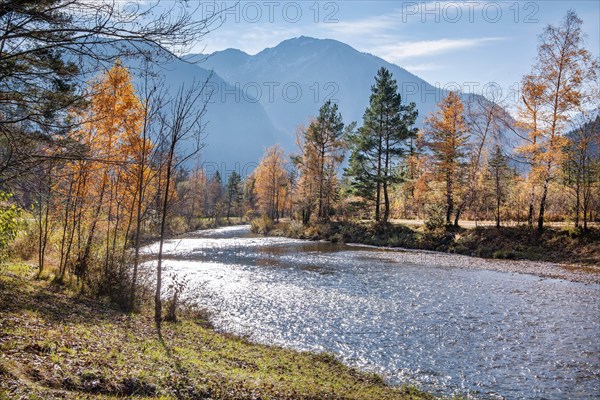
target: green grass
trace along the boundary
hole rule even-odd
[[[209,328],[208,322],[199,316],[185,318],[179,323],[164,323],[160,334],[155,330],[151,316],[144,314],[124,314],[104,302],[75,296],[46,280],[34,280],[35,269],[22,265],[0,266],[0,399],[24,398],[35,399],[64,398],[110,398],[132,396],[137,398],[290,399],[429,399],[434,398],[411,387],[392,387],[385,385],[381,377],[346,367],[329,354],[314,354],[255,344],[238,337],[217,333]]]

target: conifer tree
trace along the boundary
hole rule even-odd
[[[229,222],[232,211],[237,217],[238,212],[243,196],[243,188],[241,176],[234,170],[228,178],[227,187],[227,192],[226,205],[227,209],[226,214],[227,221]]]
[[[418,114],[414,102],[407,105],[402,103],[401,95],[398,91],[397,82],[386,68],[382,67],[377,73],[374,84],[371,89],[370,103],[364,114],[363,125],[356,134],[351,135],[350,139],[352,150],[349,167],[347,173],[352,179],[352,184],[357,194],[374,204],[375,221],[387,223],[390,213],[390,185],[399,181],[399,175],[394,173],[400,159],[405,157],[409,139],[416,137],[417,129],[413,127]],[[380,214],[383,201],[383,218]]]

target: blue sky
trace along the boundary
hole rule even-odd
[[[558,24],[569,9],[574,9],[582,19],[588,49],[598,58],[600,51],[600,1],[364,1],[266,1],[202,2],[200,13],[208,13],[213,9],[231,8],[225,13],[221,26],[206,36],[204,42],[193,51],[207,53],[228,48],[238,48],[252,55],[267,47],[273,47],[283,40],[301,35],[340,40],[361,51],[371,53],[403,67],[433,84],[444,86],[456,83],[468,91],[469,86],[479,92],[486,85],[497,83],[504,91],[520,80],[522,75],[528,72],[536,52],[537,36],[547,24]]]

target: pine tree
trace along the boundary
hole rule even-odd
[[[370,202],[374,202],[375,220],[379,222],[381,218],[381,208],[383,196],[383,222],[387,223],[390,213],[390,185],[399,181],[399,175],[394,173],[401,158],[405,156],[409,139],[416,137],[417,129],[413,127],[418,113],[413,102],[404,106],[395,80],[387,69],[383,67],[377,73],[374,84],[371,89],[370,103],[364,114],[362,127],[350,139],[352,150],[347,174],[352,178],[352,184],[357,194]]]
[[[229,177],[227,185],[226,214],[227,222],[230,218],[232,210],[237,217],[238,214],[239,206],[241,203],[243,197],[243,193],[242,180],[240,175],[234,170]]]
[[[506,183],[509,173],[509,168],[506,157],[503,153],[501,147],[497,144],[494,148],[494,150],[488,162],[488,170],[493,183],[495,202],[495,214],[496,226],[498,229],[501,225],[501,207],[505,200],[506,196]]]

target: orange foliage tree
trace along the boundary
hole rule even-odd
[[[463,114],[463,105],[458,94],[451,92],[438,105],[439,109],[427,119],[425,133],[427,146],[431,149],[434,167],[437,174],[445,183],[446,210],[446,223],[450,224],[454,209],[455,183],[463,165],[465,146],[468,139],[468,133]]]
[[[110,285],[123,280],[116,266],[123,263],[131,234],[135,226],[138,234],[142,214],[156,194],[156,189],[151,187],[157,176],[156,169],[149,160],[154,146],[147,137],[145,127],[146,109],[136,94],[129,71],[118,62],[114,66],[90,84],[90,95],[87,108],[73,116],[78,123],[77,128],[70,133],[70,139],[81,147],[77,157],[62,164],[59,169],[61,179],[56,189],[64,200],[54,211],[56,218],[62,221],[60,248],[59,276],[63,277],[68,270],[84,281],[94,279],[99,291],[110,291]],[[91,264],[104,266],[90,271]]]
[[[550,185],[565,160],[564,150],[568,143],[565,135],[568,122],[572,117],[572,111],[579,109],[585,96],[584,92],[585,82],[596,79],[598,67],[596,62],[592,60],[590,54],[583,46],[581,27],[582,21],[573,11],[569,11],[559,26],[548,25],[540,36],[537,58],[531,74],[525,76],[523,82],[524,92],[522,98],[524,105],[525,126],[528,128],[530,140],[519,151],[531,155],[531,174],[541,187],[537,227],[539,231],[543,230],[546,202]]]
[[[287,173],[285,167],[284,150],[279,146],[273,146],[266,149],[264,156],[255,171],[255,185],[254,189],[258,200],[258,207],[262,214],[267,216],[273,220],[278,220],[280,213],[284,209],[288,195],[287,180]]]

